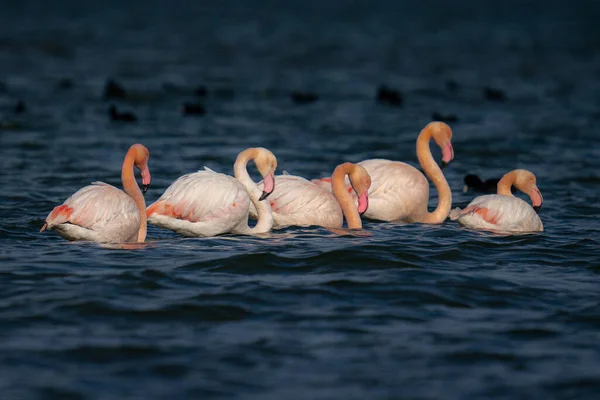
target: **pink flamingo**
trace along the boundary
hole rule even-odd
[[[336,167],[332,176],[333,193],[308,180],[298,176],[288,175],[280,175],[275,177],[275,189],[269,199],[274,221],[274,227],[292,226],[321,226],[331,228],[342,228],[344,216],[347,221],[348,229],[362,229],[360,214],[364,213],[368,207],[368,190],[372,181],[364,168],[352,163],[345,163]],[[358,199],[358,208],[354,203],[349,191],[353,191]],[[352,187],[347,191],[344,180],[347,175]],[[256,211],[251,207],[250,212],[252,217],[256,217]],[[259,182],[259,187],[263,184]]]
[[[454,154],[451,142],[452,130],[448,125],[442,122],[430,122],[420,133],[417,139],[416,150],[419,162],[424,172],[433,182],[438,192],[438,207],[432,212],[428,212],[429,184],[426,177],[414,167],[402,162],[379,159],[371,159],[357,163],[366,169],[372,180],[372,186],[369,192],[369,206],[364,214],[366,218],[385,221],[401,221],[435,224],[442,223],[446,218],[451,208],[452,196],[450,188],[440,168],[434,160],[429,147],[429,142],[432,137],[442,150],[442,167],[453,159]],[[321,178],[312,181],[326,188],[330,186],[331,178]]]
[[[151,178],[147,163],[149,156],[148,148],[140,144],[134,144],[129,149],[123,162],[121,176],[124,191],[102,182],[95,182],[81,189],[68,198],[63,204],[54,208],[47,217],[40,233],[46,229],[53,229],[63,238],[74,241],[79,240],[92,241],[104,243],[145,242],[147,229],[144,197],[136,182],[133,169],[134,165],[141,171],[143,192],[145,193],[151,183]]]
[[[159,227],[172,230],[185,236],[196,237],[214,236],[226,233],[251,234],[265,233],[271,230],[273,223],[271,211],[268,201],[263,201],[274,189],[274,173],[278,163],[272,152],[263,148],[249,148],[239,154],[234,165],[234,177],[212,171],[207,169],[182,176],[172,183],[158,200],[147,208],[148,222]],[[265,181],[264,190],[260,190],[247,173],[247,165],[250,160],[254,162]],[[258,210],[258,222],[252,229],[248,225],[248,212],[251,201]]]
[[[542,206],[543,198],[536,184],[536,177],[532,172],[522,169],[516,169],[504,175],[497,185],[497,195],[486,195],[477,197],[463,210],[456,208],[450,212],[450,220],[457,220],[460,225],[470,228],[506,232],[536,232],[543,231],[543,224],[537,213]],[[532,202],[533,207],[523,200],[512,195],[511,185],[529,195]]]

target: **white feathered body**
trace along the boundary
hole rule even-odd
[[[463,211],[458,208],[451,211],[450,215],[450,219],[455,220],[461,225],[467,227],[477,229],[507,232],[536,232],[543,231],[543,225],[539,216],[531,206],[525,201],[517,197],[493,194],[495,195],[490,195],[480,196],[471,201]]]
[[[62,237],[69,240],[83,240],[108,243],[136,242],[141,222],[140,214],[135,202],[131,197],[118,188],[102,182],[93,182],[92,184],[81,189],[68,198],[61,206],[57,206],[46,218],[47,229],[53,229]]]
[[[158,200],[147,208],[148,223],[174,231],[185,236],[196,237],[205,237],[218,235],[231,232],[236,233],[239,227],[247,226],[250,198],[244,186],[234,177],[208,170],[183,175],[172,183]]]
[[[337,228],[341,228],[343,224],[343,217],[342,210],[336,198],[331,192],[304,178],[292,175],[277,175],[275,179],[275,189],[267,199],[270,203],[275,227],[296,226],[319,226]],[[257,217],[255,208],[251,204],[250,213],[253,218]],[[259,181],[258,186],[262,189],[263,183]],[[353,194],[355,192],[350,188]]]

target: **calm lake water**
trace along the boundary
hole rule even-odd
[[[0,29],[0,391],[2,399],[227,398],[260,399],[484,399],[523,398],[594,399],[600,397],[600,195],[600,131],[600,7],[594,2],[441,2],[263,1],[176,2],[26,2],[1,8]],[[417,164],[414,140],[435,113],[458,119],[452,125],[455,159],[445,171],[456,206],[465,206],[478,193],[463,193],[463,176],[471,172],[490,179],[518,167],[533,170],[545,201],[540,213],[545,229],[542,234],[507,237],[469,231],[449,221],[437,226],[366,222],[367,237],[340,236],[320,228],[288,228],[263,237],[226,236],[193,240],[150,226],[148,247],[131,251],[108,249],[93,243],[68,243],[53,232],[38,233],[48,212],[77,190],[96,179],[120,186],[120,166],[128,146],[139,141],[149,147],[152,185],[145,199],[151,204],[177,176],[206,167],[230,174],[237,153],[250,146],[266,146],[278,156],[279,170],[312,178],[327,175],[341,162],[383,157]],[[403,93],[402,105],[379,104],[375,99],[377,88],[384,84]],[[124,99],[104,99],[106,80],[114,79],[128,91]],[[135,124],[109,120],[109,105],[138,116]],[[207,110],[204,116],[182,116],[182,105],[201,101]],[[317,94],[315,101],[299,105],[290,98],[292,90]],[[502,90],[495,99],[485,97],[486,88]],[[433,187],[430,208],[438,203]],[[206,96],[193,94],[203,84]]]

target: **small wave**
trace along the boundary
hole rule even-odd
[[[239,305],[223,304],[201,304],[197,302],[182,301],[170,303],[166,305],[148,305],[136,303],[124,303],[120,300],[118,305],[111,302],[86,300],[57,305],[54,311],[60,315],[81,315],[88,319],[101,318],[113,318],[134,319],[140,321],[176,321],[189,318],[199,321],[236,321],[252,315],[252,311]]]

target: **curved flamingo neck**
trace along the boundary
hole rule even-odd
[[[362,222],[360,216],[352,198],[345,185],[345,177],[353,171],[354,166],[346,163],[336,168],[332,175],[332,191],[341,208],[345,218],[346,217],[348,229],[362,229]]]
[[[252,228],[248,227],[247,218],[238,233],[249,234],[253,234],[264,233],[270,231],[273,225],[273,219],[270,204],[268,200],[259,201],[262,192],[248,174],[247,167],[248,162],[255,159],[258,156],[259,150],[255,148],[251,148],[246,150],[239,154],[234,166],[234,176],[245,188],[251,200],[257,211],[258,219],[256,225]]]
[[[133,170],[137,151],[133,146],[126,154],[122,167],[122,173],[121,173],[123,189],[135,202],[140,215],[140,229],[139,227],[137,242],[144,242],[147,234],[147,227],[146,204],[142,193],[136,181]]]
[[[504,175],[497,185],[497,194],[507,196],[513,196],[512,191],[511,193],[511,188],[514,184],[517,178],[516,173],[513,171]]]
[[[451,190],[440,168],[433,158],[429,144],[432,134],[430,127],[428,126],[421,131],[418,137],[416,147],[417,156],[420,164],[426,176],[433,182],[438,193],[438,204],[436,208],[433,212],[427,212],[421,220],[415,222],[438,223],[442,223],[447,217],[450,211],[452,204],[452,195]],[[425,207],[427,210],[427,203]]]

